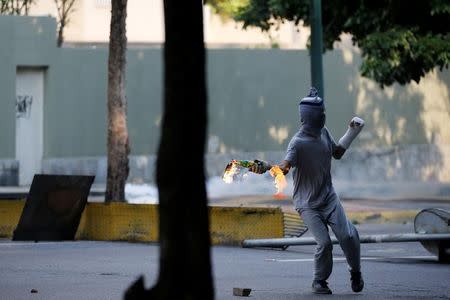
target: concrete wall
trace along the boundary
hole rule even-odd
[[[0,135],[0,160],[15,160],[15,71],[17,66],[37,66],[46,68],[44,111],[44,152],[43,171],[51,173],[68,173],[97,174],[97,182],[104,181],[106,166],[106,95],[107,49],[56,48],[55,20],[48,18],[0,16],[0,39],[5,42],[0,43]],[[297,103],[309,88],[309,57],[307,52],[302,50],[238,49],[209,49],[207,53],[209,112],[208,171],[210,175],[220,174],[227,159],[235,157],[252,158],[256,156],[276,161],[282,158],[284,149],[298,127]],[[324,56],[325,94],[327,109],[327,125],[337,140],[345,132],[348,120],[356,113],[367,121],[367,125],[354,146],[363,155],[377,151],[397,153],[395,149],[420,149],[429,158],[426,166],[440,168],[448,165],[449,149],[443,146],[436,151],[433,145],[450,145],[450,102],[449,98],[450,74],[448,70],[428,74],[420,83],[403,86],[396,85],[382,90],[374,82],[359,76],[358,69],[360,58],[358,53],[352,50],[336,50]],[[127,81],[128,117],[131,148],[131,180],[153,181],[154,159],[159,137],[162,97],[162,49],[129,49],[127,59]],[[450,181],[450,177],[445,169],[434,176],[420,175],[417,180]],[[388,156],[377,176],[384,179],[395,156]],[[417,168],[412,156],[401,174],[410,174],[408,167]],[[347,159],[344,170],[354,170],[354,159]],[[365,170],[364,177],[369,179],[370,172]],[[417,150],[407,150],[409,156]]]
[[[62,49],[58,63],[53,69],[48,71],[48,100],[46,104],[47,111],[44,131],[48,133],[45,137],[45,157],[57,157],[100,156],[106,154],[106,108],[107,72],[107,49]],[[161,113],[162,83],[161,79],[162,73],[161,50],[129,50],[127,61],[127,89],[129,130],[132,153],[154,153],[158,139],[159,123]]]
[[[17,184],[18,180],[18,163],[15,159],[15,140],[16,110],[15,106],[16,98],[16,71],[18,67],[39,68],[51,69],[56,55],[60,51],[55,46],[55,35],[56,23],[54,19],[46,18],[23,18],[12,16],[0,16],[0,37],[2,41],[0,44],[0,185],[8,185]]]
[[[15,154],[15,74],[16,76],[14,56],[15,44],[12,42],[2,42],[0,45],[0,59],[1,63],[0,80],[0,88],[1,92],[0,99],[0,103],[1,107],[0,112],[0,139],[1,143],[0,152],[0,158],[14,158]],[[10,17],[0,17],[0,29],[2,33],[2,39],[14,41],[15,35],[13,23]]]

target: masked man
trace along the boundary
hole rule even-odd
[[[317,243],[316,253],[314,257],[315,267],[312,288],[313,293],[322,294],[332,294],[327,284],[327,280],[331,274],[333,265],[332,254],[332,244],[328,230],[328,225],[332,229],[345,255],[351,275],[351,287],[354,292],[361,292],[364,286],[360,268],[360,245],[358,232],[354,226],[347,218],[338,196],[333,187],[330,170],[331,166],[331,158],[340,159],[364,125],[364,121],[356,116],[351,121],[347,131],[337,145],[325,125],[325,108],[324,101],[319,97],[316,88],[311,88],[309,95],[301,100],[299,104],[299,111],[301,123],[300,130],[294,135],[289,144],[285,158],[279,166],[286,175],[292,167],[294,184],[293,199],[295,207]],[[249,170],[261,174],[271,168],[267,162],[261,162]]]

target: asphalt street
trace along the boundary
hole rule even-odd
[[[333,295],[320,297],[311,294],[310,288],[312,276],[314,246],[290,247],[286,251],[269,249],[244,249],[237,247],[216,246],[212,248],[213,267],[216,299],[242,299],[232,295],[232,287],[251,288],[250,299],[321,299],[325,298],[342,299],[450,299],[450,265],[439,264],[434,256],[428,252],[418,243],[362,244],[362,257],[363,275],[367,286],[361,294],[354,294],[350,288],[348,270],[338,245],[334,246],[334,269],[329,281]],[[151,286],[157,278],[159,249],[157,244],[82,241],[72,242],[43,242],[35,243],[0,240],[0,299],[121,299],[124,291],[140,274],[144,274],[147,287]],[[357,226],[361,234],[406,233],[413,231],[411,224],[363,224]],[[34,288],[38,293],[30,293]]]

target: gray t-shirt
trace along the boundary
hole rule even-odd
[[[326,127],[323,127],[320,137],[314,137],[307,135],[300,130],[291,140],[288,146],[287,152],[285,160],[288,161],[293,169],[294,188],[293,197],[294,204],[296,209],[301,211],[302,208],[319,208],[335,198],[335,192],[332,184],[331,173],[330,171],[332,154],[336,147],[336,144],[331,135]]]

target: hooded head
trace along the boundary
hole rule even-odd
[[[309,135],[316,136],[320,136],[321,131],[325,124],[325,108],[324,101],[318,95],[317,89],[311,86],[308,96],[302,99],[299,104],[299,111],[301,123],[301,131]]]

